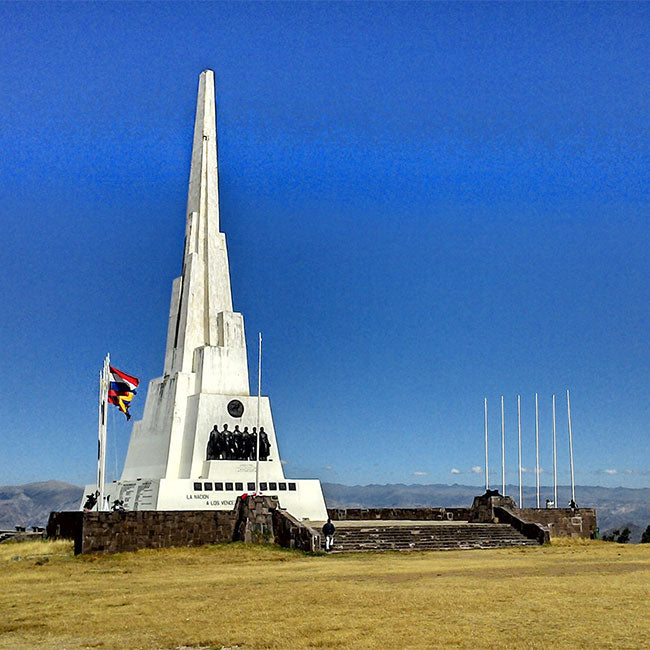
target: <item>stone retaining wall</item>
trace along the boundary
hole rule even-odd
[[[494,512],[495,507],[503,507],[513,512],[517,510],[516,504],[511,497],[500,495],[497,490],[491,491],[487,490],[485,494],[475,497],[471,506],[468,521],[471,523],[496,523],[497,519]]]
[[[537,523],[549,529],[550,537],[571,537],[590,538],[594,537],[597,527],[596,510],[592,508],[581,508],[577,509],[563,508],[555,508],[543,509],[532,508],[530,509],[520,509],[516,511],[518,516],[527,521]]]
[[[53,539],[74,539],[75,553],[115,553],[150,548],[193,546],[238,541],[249,543],[276,543],[287,547],[313,551],[319,549],[320,539],[316,532],[278,508],[277,497],[261,497],[238,498],[233,510],[187,511],[51,512],[47,528],[47,537]]]
[[[551,537],[576,537],[589,538],[594,537],[597,528],[596,509],[588,508],[573,509],[569,508],[529,508],[523,509],[517,508],[514,500],[510,497],[501,495],[496,491],[488,491],[484,494],[474,498],[469,518],[469,522],[494,522],[509,523],[525,534],[530,537],[513,518],[521,521],[521,525],[528,523],[543,527],[547,530]],[[535,530],[529,527],[532,535]]]
[[[430,507],[428,508],[328,508],[328,515],[333,521],[340,520],[409,520],[420,521],[443,520],[456,520],[467,521],[470,512],[470,508],[456,508]]]
[[[235,537],[235,526],[238,514],[234,511],[132,511],[130,512],[96,512],[84,513],[81,540],[81,553],[112,553],[137,550],[147,548],[158,548],[178,546],[197,546],[222,542],[232,542]]]
[[[320,549],[320,532],[297,520],[285,511],[278,508],[277,499],[273,497],[250,497],[245,500],[238,499],[232,511],[194,511],[52,512],[47,527],[47,538],[74,540],[75,553],[112,553],[142,549],[178,546],[195,546],[236,541],[251,543],[276,543],[282,546],[315,552]],[[596,513],[594,509],[525,509],[507,508],[507,498],[484,495],[476,505],[471,517],[468,508],[422,508],[328,509],[331,520],[409,520],[422,521],[445,520],[483,520],[508,523],[529,537],[539,539],[541,535],[582,537],[590,538],[596,530]]]
[[[493,512],[495,517],[499,523],[504,523],[508,524],[513,528],[529,539],[535,540],[540,544],[544,544],[550,542],[550,535],[547,529],[535,522],[527,521],[519,516],[519,510],[511,511],[504,507],[495,506]]]
[[[304,523],[299,521],[284,510],[277,508],[272,512],[273,522],[273,530],[276,543],[284,547],[298,549],[311,552],[319,551],[321,546],[321,537],[320,532],[313,529]]]

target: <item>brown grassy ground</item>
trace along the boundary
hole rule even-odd
[[[650,545],[626,546],[601,542],[566,543],[545,547],[480,551],[366,554],[314,556],[272,548],[235,545],[140,552],[110,556],[72,557],[71,545],[61,542],[0,544],[0,649],[44,648],[163,649],[185,646],[291,649],[314,648],[510,648],[515,649],[596,648],[650,648]]]

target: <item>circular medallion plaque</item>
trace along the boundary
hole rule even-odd
[[[227,408],[228,412],[231,416],[235,418],[239,418],[243,415],[244,409],[243,404],[238,400],[233,400],[228,403]]]

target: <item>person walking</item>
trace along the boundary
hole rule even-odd
[[[328,518],[327,523],[323,525],[322,531],[325,538],[325,549],[327,553],[332,549],[334,540],[335,527],[332,523],[330,518]]]

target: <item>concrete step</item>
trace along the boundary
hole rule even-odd
[[[536,541],[527,538],[507,524],[467,524],[405,525],[393,522],[387,525],[375,524],[367,526],[352,525],[341,522],[337,526],[333,552],[374,551],[390,551],[480,549],[506,547],[539,545]]]

